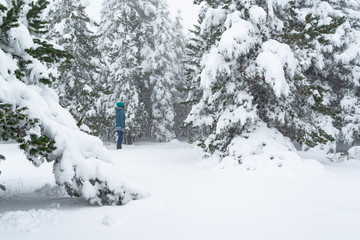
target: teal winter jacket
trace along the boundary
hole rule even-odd
[[[119,130],[124,132],[125,130],[125,116],[123,108],[117,107],[116,105],[115,109],[116,115],[116,130]]]

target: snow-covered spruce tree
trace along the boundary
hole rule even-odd
[[[175,47],[176,58],[173,60],[178,61],[173,65],[177,66],[175,73],[175,85],[177,92],[173,95],[175,96],[174,105],[176,116],[174,126],[176,136],[181,137],[179,136],[189,137],[189,129],[184,127],[183,123],[187,116],[190,110],[190,106],[183,103],[186,101],[187,95],[186,91],[183,90],[186,89],[186,61],[186,44],[188,40],[183,31],[183,21],[180,10],[178,10],[176,15],[174,24],[175,42],[176,49]]]
[[[88,3],[87,1],[53,0],[45,16],[49,20],[48,31],[45,38],[53,41],[62,47],[73,56],[72,61],[64,62],[59,68],[60,75],[57,82],[52,86],[59,95],[60,104],[68,110],[74,117],[78,121],[78,125],[84,130],[97,132],[98,123],[95,114],[96,109],[95,104],[101,93],[101,88],[97,83],[100,71],[99,66],[99,60],[100,54],[97,47],[97,40],[93,32],[89,28],[95,28],[95,23],[85,14],[85,8]]]
[[[177,98],[178,93],[176,87],[182,84],[184,77],[182,57],[184,38],[182,34],[182,29],[179,18],[175,26],[169,17],[168,7],[164,1],[152,1],[153,6],[157,10],[153,13],[155,18],[150,14],[146,21],[154,28],[145,32],[147,43],[151,50],[145,57],[144,61],[142,64],[143,68],[149,75],[149,80],[148,88],[143,90],[151,92],[150,104],[152,108],[150,114],[152,121],[151,137],[159,141],[168,141],[175,138],[175,118],[181,119],[181,112],[175,112],[175,104],[179,102]]]
[[[321,83],[317,85],[326,86],[333,90],[330,93],[333,100],[329,106],[332,111],[338,112],[335,123],[335,127],[339,130],[337,141],[342,141],[349,144],[359,141],[359,128],[360,112],[359,108],[360,52],[360,1],[326,1],[320,3],[310,11],[312,15],[307,15],[307,21],[312,20],[314,26],[305,32],[310,36],[314,31],[321,31],[327,33],[324,37],[319,39],[319,43],[312,41],[313,49],[310,53],[312,64],[310,65],[308,61],[304,68],[307,78],[318,79]],[[335,29],[321,27],[322,23],[327,23],[330,27],[334,25],[339,27]],[[294,3],[294,7],[302,6],[299,3]],[[301,54],[306,56],[302,50]]]
[[[209,5],[203,4],[199,11],[198,22],[190,31],[189,39],[187,42],[185,54],[185,70],[186,84],[182,90],[187,94],[187,99],[182,103],[191,107],[199,103],[202,96],[202,90],[200,85],[202,68],[201,63],[202,57],[209,51],[209,47],[214,44],[218,37],[216,33],[209,29],[206,33],[202,31],[200,26],[205,17],[206,12]],[[190,135],[190,140],[193,141],[209,134],[209,131],[205,125],[195,127],[194,122],[190,120],[185,122],[185,127],[194,126],[193,130]]]
[[[143,103],[140,100],[139,91],[139,87],[142,76],[142,72],[140,67],[141,59],[140,51],[143,45],[143,37],[141,31],[141,25],[135,9],[135,1],[124,1],[104,0],[101,12],[101,20],[98,33],[99,37],[99,48],[102,54],[103,70],[101,76],[101,85],[110,90],[100,98],[99,104],[98,115],[103,116],[103,120],[101,124],[103,128],[100,132],[102,138],[112,139],[114,132],[114,106],[116,102],[123,101],[126,105],[126,117],[127,133],[125,140],[129,137],[139,137],[145,126],[149,125],[148,116]]]
[[[113,118],[113,107],[115,102],[121,100],[126,103],[127,121],[127,133],[135,137],[144,136],[151,137],[159,141],[167,141],[175,137],[174,131],[175,113],[174,107],[176,83],[181,79],[181,67],[178,57],[179,47],[176,42],[178,38],[178,31],[169,17],[168,8],[164,1],[138,0],[134,1],[124,0],[120,1],[104,0],[102,11],[102,19],[99,29],[99,43],[106,69],[102,78],[105,85],[110,89],[111,93],[104,97],[102,111]],[[113,120],[105,124],[109,130],[113,130]]]
[[[49,86],[57,74],[55,69],[48,68],[46,64],[54,66],[54,62],[66,60],[69,56],[65,51],[36,36],[43,33],[45,23],[40,18],[41,13],[46,7],[47,1],[43,0],[28,3],[20,0],[7,1],[1,0],[0,7],[0,140],[13,140],[17,141],[29,160],[37,167],[45,161],[54,162],[54,171],[56,183],[60,185],[64,185],[68,193],[72,196],[84,197],[94,204],[124,204],[130,200],[138,198],[142,196],[128,187],[123,180],[119,179],[113,169],[111,162],[111,156],[98,138],[86,134],[77,127],[76,122],[69,113],[59,105],[58,96]],[[0,155],[3,161],[4,156]]]
[[[284,29],[284,41],[294,49],[295,55],[299,60],[301,68],[302,76],[310,85],[304,90],[313,94],[313,109],[330,117],[326,120],[322,119],[317,122],[329,131],[330,121],[335,129],[332,135],[337,139],[334,143],[341,141],[350,144],[359,139],[358,135],[359,129],[358,125],[359,121],[359,104],[357,98],[359,88],[359,78],[358,71],[360,63],[359,58],[360,39],[359,22],[360,3],[355,1],[321,1],[313,3],[306,3],[299,1],[289,2],[289,11],[287,22]],[[335,149],[335,144],[331,147]]]
[[[352,44],[338,50],[333,37],[339,34],[350,39],[355,35],[344,11],[328,2],[320,1],[245,1],[241,0],[215,1],[194,1],[202,6],[199,31],[196,37],[206,43],[202,51],[200,68],[192,73],[200,72],[200,78],[193,78],[193,83],[199,82],[198,88],[201,92],[201,97],[193,107],[186,121],[199,129],[203,135],[201,145],[211,154],[236,162],[243,163],[253,155],[266,153],[270,145],[276,144],[268,139],[280,139],[284,135],[311,147],[333,141],[338,135],[339,130],[335,125],[335,118],[339,109],[335,104],[334,94],[336,90],[326,77],[323,62],[328,57],[335,58]],[[284,139],[284,143],[289,150],[293,149],[292,145]],[[197,99],[198,90],[190,98]],[[336,49],[340,52],[336,55],[331,49]],[[265,158],[274,159],[273,153]],[[330,63],[326,68],[331,70]],[[278,151],[277,156],[282,155]]]

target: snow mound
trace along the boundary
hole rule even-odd
[[[348,150],[348,155],[350,159],[360,160],[360,146],[356,146],[351,148]]]
[[[173,140],[169,141],[169,143],[174,144],[182,143],[180,141],[176,139],[171,139]]]
[[[9,231],[13,230],[13,231],[26,233],[29,232],[33,232],[37,231],[42,228],[46,228],[47,225],[51,225],[57,222],[58,215],[58,211],[53,209],[43,210],[44,209],[36,210],[35,209],[28,211],[17,211],[5,212],[4,214],[0,214],[0,233]]]
[[[57,186],[52,186],[52,185],[47,183],[43,186],[42,187],[35,190],[34,193],[41,196],[50,197],[61,197],[68,196],[64,187],[56,185]]]
[[[101,223],[106,226],[109,226],[118,224],[119,222],[118,220],[108,215],[107,215],[102,219]]]
[[[330,158],[332,162],[336,162],[338,163],[346,161],[360,161],[360,146],[355,146],[351,148],[346,152],[342,153],[337,153],[335,154]]]
[[[323,171],[324,167],[318,161],[308,159],[304,160],[297,154],[294,146],[289,139],[285,137],[275,129],[269,128],[264,124],[260,123],[253,132],[241,135],[233,139],[228,148],[229,155],[222,160],[219,166],[221,168],[234,167],[238,167],[245,170],[278,170],[283,169],[293,171],[302,171],[307,173]]]

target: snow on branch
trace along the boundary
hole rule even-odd
[[[263,52],[259,54],[256,60],[260,72],[265,76],[265,80],[272,88],[277,97],[279,97],[282,95],[286,96],[290,93],[288,82],[287,84],[286,76],[289,76],[290,78],[294,77],[295,71],[297,65],[297,61],[294,56],[289,46],[285,44],[277,42],[276,40],[270,40],[262,44]]]

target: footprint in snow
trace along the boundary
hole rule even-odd
[[[108,215],[107,215],[103,217],[102,221],[101,221],[103,225],[108,226],[115,225],[120,223],[119,220],[116,219]]]

